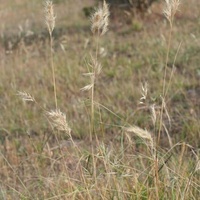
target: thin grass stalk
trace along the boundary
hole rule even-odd
[[[156,193],[158,198],[159,198],[158,193],[159,183],[158,164],[157,166],[158,156],[158,148],[160,141],[161,132],[163,124],[163,118],[165,103],[165,101],[168,89],[169,89],[169,84],[171,80],[172,74],[172,72],[170,78],[167,89],[166,87],[167,69],[167,67],[169,59],[169,55],[171,46],[172,38],[172,34],[174,18],[176,12],[178,8],[179,2],[179,0],[176,1],[178,2],[168,2],[166,1],[168,7],[168,11],[172,11],[170,12],[166,12],[166,9],[164,12],[168,20],[170,25],[169,36],[167,45],[167,49],[165,62],[163,79],[162,98],[161,110],[160,114],[159,125],[158,133],[156,143],[156,151],[155,170],[155,177]]]
[[[48,0],[46,0],[45,7],[45,20],[49,34],[50,42],[50,63],[52,71],[52,77],[54,92],[55,106],[57,110],[57,97],[56,86],[55,69],[53,55],[53,36],[52,38],[53,31],[55,27],[55,18],[56,18],[54,14],[54,7],[52,1]]]
[[[95,79],[95,71],[93,68],[93,72],[91,73],[93,73],[92,84],[93,85],[91,89],[91,139],[90,137],[92,143],[92,136],[94,132],[94,93]]]
[[[167,67],[169,59],[169,55],[171,46],[172,38],[172,33],[173,27],[174,17],[179,5],[179,0],[174,0],[172,1],[166,0],[166,8],[164,11],[164,13],[166,17],[169,22],[170,26],[169,35],[168,39],[166,56],[164,70],[163,80],[162,95],[162,100],[159,125],[157,138],[156,143],[156,147],[155,166],[155,177],[156,195],[157,199],[159,199],[159,195],[158,193],[159,189],[159,185],[158,162],[158,147],[160,142],[160,138],[163,124],[163,118],[165,103],[166,96],[168,88],[166,88],[167,69]],[[171,76],[170,79],[169,81],[171,81]]]
[[[164,100],[166,97],[166,84],[167,68],[169,58],[169,54],[171,45],[172,33],[172,24],[170,24],[170,31],[168,41],[167,50],[165,64],[164,70],[163,83],[162,94],[163,98],[161,106],[160,119],[159,127],[158,132],[157,141],[157,145],[155,146],[159,145],[160,141],[160,137],[161,133],[163,120],[164,106]]]
[[[166,88],[166,84],[167,68],[169,58],[169,54],[171,45],[172,34],[173,20],[169,20],[170,24],[170,31],[167,45],[167,49],[165,62],[164,71],[163,80],[162,95],[163,97],[161,107],[160,118],[159,123],[158,134],[156,140],[156,144],[154,165],[154,169],[155,173],[154,182],[156,190],[156,199],[159,200],[159,176],[158,169],[159,171],[158,164],[158,148],[160,141],[161,132],[163,123],[164,103],[164,101],[166,93],[165,88]]]
[[[54,65],[53,52],[53,38],[51,33],[50,35],[50,47],[51,49],[50,54],[50,58],[52,73],[53,86],[54,90],[54,96],[56,110],[58,108],[57,99],[57,93],[56,84],[55,69]]]
[[[94,66],[93,69],[93,74],[94,76],[92,80],[93,81],[92,84],[93,86],[91,92],[91,131],[93,135],[95,133],[94,126],[95,121],[94,116],[94,99],[95,87],[96,71]],[[99,32],[98,34],[95,38],[96,47],[95,56],[95,61],[94,65],[95,64],[98,62],[98,58],[99,44]]]
[[[173,73],[175,69],[175,63],[180,50],[182,43],[183,42],[180,43],[178,48],[174,59],[172,68],[169,81],[167,86],[166,89],[166,94],[165,92],[166,96],[168,92],[170,87],[173,75]]]
[[[164,71],[163,80],[162,97],[163,95],[162,101],[160,115],[159,123],[158,134],[156,140],[156,144],[154,166],[154,172],[155,174],[154,181],[156,192],[156,200],[159,200],[159,175],[158,158],[158,149],[160,141],[161,132],[163,124],[163,119],[164,107],[165,105],[164,100],[166,97],[166,82],[167,70],[167,66],[169,58],[169,54],[171,45],[172,33],[172,25],[170,22],[170,31],[168,41],[166,57]]]
[[[159,170],[158,163],[158,159],[157,148],[156,150],[156,156],[154,162],[154,170],[155,174],[154,177],[154,181],[156,193],[156,200],[159,200]]]
[[[164,10],[164,14],[166,18],[169,22],[170,26],[169,35],[167,46],[167,49],[165,63],[164,70],[163,83],[162,94],[162,98],[163,98],[161,107],[160,120],[158,133],[157,140],[157,145],[159,144],[160,140],[160,136],[162,128],[163,117],[164,109],[165,104],[164,101],[166,97],[167,91],[166,85],[167,67],[169,59],[170,48],[171,46],[172,36],[172,32],[174,20],[174,18],[180,4],[180,0],[165,0],[166,4],[166,8]]]

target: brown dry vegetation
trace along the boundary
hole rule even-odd
[[[0,153],[0,199],[156,199],[153,170],[154,162],[148,146],[143,140],[132,133],[127,133],[121,128],[130,125],[135,125],[154,133],[149,106],[155,104],[159,113],[160,97],[162,93],[163,73],[169,30],[169,25],[162,13],[162,3],[154,3],[150,12],[144,16],[137,15],[133,18],[122,18],[114,16],[111,20],[110,30],[100,41],[100,58],[103,68],[95,87],[95,101],[100,104],[95,111],[95,128],[98,139],[94,139],[92,143],[89,142],[90,100],[87,93],[79,90],[89,82],[82,74],[87,72],[87,63],[91,53],[95,53],[95,45],[90,30],[90,21],[83,15],[82,8],[93,5],[93,0],[55,1],[56,25],[53,35],[54,39],[54,60],[56,75],[58,106],[66,115],[72,131],[73,144],[65,133],[53,131],[44,114],[43,109],[48,111],[55,108],[52,79],[49,56],[49,36],[44,23],[43,6],[42,2],[38,0],[7,0],[0,3],[0,30],[1,34],[0,47]],[[159,199],[197,199],[200,194],[199,158],[200,138],[200,12],[200,2],[196,0],[183,0],[175,19],[167,71],[167,80],[169,80],[174,60],[176,55],[175,69],[166,99],[166,103],[171,122],[165,114],[163,120],[172,141],[171,147],[165,130],[161,132],[161,140],[158,150],[159,170]],[[23,103],[17,95],[17,91],[25,91],[31,94],[37,101],[38,105],[32,102]],[[148,95],[144,105],[138,105],[141,97],[141,86],[143,82],[148,82]]]

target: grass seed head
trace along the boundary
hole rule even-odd
[[[165,0],[166,5],[163,11],[164,14],[167,19],[170,23],[172,25],[174,17],[177,11],[180,4],[180,0]]]
[[[55,27],[55,18],[56,18],[54,14],[54,9],[52,1],[48,0],[45,2],[45,10],[44,8],[45,12],[45,21],[50,35],[51,35]]]
[[[54,112],[54,110],[47,112],[46,113],[47,116],[54,128],[55,128],[60,131],[64,131],[70,135],[71,131],[71,129],[68,124],[66,120],[66,115],[59,110],[58,109],[56,110]]]
[[[100,75],[102,68],[102,66],[100,62],[98,62],[98,60],[94,57],[91,55],[90,62],[88,64],[89,67],[95,70],[92,71],[94,71],[94,75],[96,76]]]
[[[34,96],[33,98],[29,93],[25,92],[18,91],[17,95],[25,102],[29,101],[30,102],[35,102]]]
[[[146,139],[152,142],[153,140],[151,134],[151,133],[146,130],[139,128],[141,127],[134,126],[132,126],[128,128],[125,128],[125,131],[129,132],[133,132],[134,133],[139,137],[143,139]]]
[[[91,30],[94,35],[100,36],[104,35],[107,31],[108,30],[109,18],[110,13],[109,10],[108,5],[104,0],[103,5],[103,6],[98,8],[94,13],[91,18]]]
[[[81,87],[81,91],[87,91],[91,90],[94,85],[95,84],[89,84],[87,85],[82,88]]]
[[[87,73],[82,74],[88,77],[90,77],[90,84],[87,85],[82,88],[81,87],[81,91],[88,91],[94,87],[96,77],[100,75],[102,68],[101,62],[100,64],[91,54],[91,58],[89,59],[91,59],[89,63],[86,64],[88,64],[88,68],[93,69],[91,73],[90,71]]]
[[[157,117],[155,109],[155,104],[154,104],[150,106],[151,113],[151,117],[154,127],[156,125]]]
[[[148,90],[148,85],[145,81],[145,84],[141,86],[141,95],[143,96],[141,96],[139,104],[144,104],[147,98]]]

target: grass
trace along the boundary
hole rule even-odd
[[[199,155],[200,128],[199,124],[199,94],[199,61],[200,21],[199,2],[194,0],[189,3],[183,0],[180,10],[175,18],[172,33],[172,39],[167,66],[166,79],[168,83],[175,56],[181,43],[175,64],[176,68],[165,100],[171,121],[169,122],[167,115],[163,114],[163,119],[166,129],[161,131],[160,142],[156,150],[150,145],[148,132],[144,132],[138,129],[127,132],[125,128],[134,125],[150,132],[154,142],[160,123],[153,124],[150,106],[155,104],[155,111],[159,118],[159,107],[162,103],[160,98],[163,88],[163,73],[167,48],[167,38],[169,34],[169,26],[162,14],[161,3],[153,5],[152,12],[141,19],[138,15],[133,21],[143,25],[139,28],[133,28],[136,24],[121,25],[119,19],[111,19],[111,24],[109,32],[99,40],[99,48],[103,53],[97,56],[103,67],[101,74],[95,82],[95,94],[94,124],[96,137],[91,142],[90,137],[91,106],[90,95],[79,90],[89,83],[87,78],[81,75],[87,71],[86,65],[90,59],[90,53],[95,55],[96,49],[96,44],[90,32],[90,25],[88,19],[84,18],[81,8],[91,4],[89,0],[66,3],[65,1],[57,1],[55,5],[56,25],[53,34],[53,56],[56,84],[56,96],[58,108],[66,115],[66,119],[72,131],[68,135],[64,130],[59,131],[52,128],[46,119],[44,110],[49,111],[55,108],[55,88],[51,82],[52,78],[51,63],[49,59],[49,36],[45,26],[41,1],[34,1],[33,7],[25,0],[19,1],[6,1],[1,4],[1,12],[4,17],[0,19],[2,35],[0,49],[1,66],[0,91],[1,102],[0,107],[1,112],[0,121],[0,199],[157,199],[198,199],[200,194]],[[39,106],[32,101],[24,103],[17,95],[17,91],[24,91],[31,94]],[[148,92],[143,104],[139,104],[141,96],[141,85],[148,82]],[[7,44],[15,40],[19,41],[10,50]],[[37,37],[24,37],[31,30]],[[167,131],[173,144],[170,145]],[[12,12],[6,11],[9,5]],[[20,10],[23,15],[18,15]],[[157,180],[154,179],[157,172]]]

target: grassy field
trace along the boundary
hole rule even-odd
[[[169,47],[170,26],[163,14],[164,2],[154,4],[149,12],[144,15],[136,14],[133,18],[126,12],[119,14],[111,13],[109,31],[99,39],[98,47],[90,29],[90,20],[84,15],[83,8],[94,5],[93,0],[74,1],[55,0],[54,10],[56,17],[56,24],[53,33],[53,48],[50,47],[49,34],[45,24],[44,9],[42,1],[36,0],[7,0],[0,3],[0,72],[0,196],[1,200],[18,199],[28,200],[35,199],[107,199],[111,200],[132,199],[156,199],[197,200],[200,195],[200,46],[200,0],[181,0],[181,4],[175,17],[171,33],[171,43]],[[66,114],[66,120],[72,132],[55,130],[46,113],[56,109],[54,99],[55,93],[52,77],[52,59],[55,72],[58,110]],[[102,66],[101,74],[95,79],[94,95],[92,100],[90,91],[80,90],[90,83],[90,77],[83,75],[94,68],[90,66],[91,56],[98,55],[98,61]],[[35,100],[23,102],[20,97],[19,91],[29,93]],[[163,85],[165,79],[168,92],[163,97]]]

